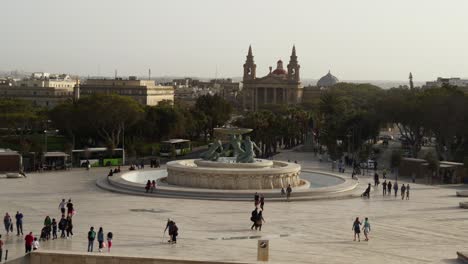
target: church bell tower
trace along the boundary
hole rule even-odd
[[[256,77],[256,65],[254,62],[254,56],[252,55],[252,51],[251,46],[249,46],[248,55],[247,55],[245,64],[243,65],[244,69],[243,81],[245,81],[254,80]]]
[[[299,72],[300,70],[300,66],[298,63],[296,53],[295,45],[293,45],[292,52],[289,63],[287,66],[288,72],[288,79],[289,81],[300,82],[300,76]]]

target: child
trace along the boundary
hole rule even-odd
[[[113,236],[112,232],[108,232],[107,237],[107,242],[108,252],[110,253],[111,248],[112,246],[112,242]]]
[[[56,239],[57,239],[57,223],[54,217],[52,220],[52,232],[53,240]]]
[[[156,181],[154,180],[152,180],[151,193],[156,189]]]
[[[368,241],[369,240],[368,235],[370,233],[371,229],[370,224],[367,217],[366,217],[364,222],[363,229],[365,237],[365,241]]]
[[[39,246],[39,242],[37,238],[38,237],[35,237],[33,243],[32,242],[33,251],[35,251],[39,249],[40,245]]]

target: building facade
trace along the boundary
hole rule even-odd
[[[271,66],[269,74],[263,77],[257,78],[256,73],[256,66],[251,47],[249,47],[248,54],[244,65],[243,84],[242,92],[243,96],[243,108],[246,110],[258,110],[260,106],[271,104],[281,104],[285,105],[298,104],[302,102],[303,87],[300,81],[300,65],[298,64],[295,47],[293,46],[289,62],[285,71],[282,60],[278,60],[276,69],[272,71],[272,67]]]
[[[66,74],[54,75],[47,73],[33,73],[31,77],[16,81],[0,82],[0,98],[7,98],[25,100],[32,102],[34,105],[48,108],[52,108],[65,101],[73,99],[73,93],[76,81]]]
[[[116,94],[130,97],[142,104],[152,106],[156,105],[160,102],[165,100],[174,102],[174,88],[171,86],[165,86],[157,85],[154,80],[140,80],[135,77],[131,76],[127,79],[120,78],[110,79],[88,79],[84,84],[80,85],[80,94],[83,96],[94,94]]]

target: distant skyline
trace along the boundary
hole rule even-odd
[[[468,77],[468,0],[415,0],[411,1],[357,0],[353,1],[339,0],[292,1],[260,0],[255,1],[243,0],[235,1],[203,0],[191,1],[173,0],[169,1],[149,0],[126,1],[122,0],[77,1],[61,0],[4,0],[2,4],[2,15],[0,19],[0,34],[2,38],[0,53],[0,70],[12,70],[62,72],[73,74],[113,76],[116,68],[120,76],[136,75],[145,76],[151,67],[152,76],[197,76],[207,78],[238,77],[242,75],[242,68],[249,45],[252,45],[258,76],[267,75],[269,66],[276,67],[276,60],[289,61],[292,46],[295,44],[303,78],[317,79],[330,71],[341,80],[407,80],[409,71],[413,73],[416,82],[433,80],[439,77]]]

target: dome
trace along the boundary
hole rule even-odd
[[[329,71],[325,76],[321,77],[317,83],[317,86],[320,87],[329,87],[334,85],[339,82],[338,78],[332,75]]]
[[[277,67],[272,73],[272,74],[279,75],[283,75],[287,74],[286,70],[283,69],[283,64],[282,60],[278,60],[277,63]]]

